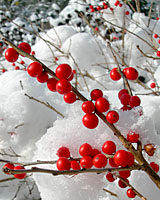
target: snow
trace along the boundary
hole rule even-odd
[[[153,33],[159,34],[160,26],[159,21],[152,19],[149,26],[147,28],[148,18],[139,12],[125,17],[127,29],[124,39],[125,46],[123,50],[121,40],[111,42],[106,39],[102,38],[86,25],[84,29],[90,31],[80,32],[75,25],[81,21],[74,9],[85,12],[87,4],[79,5],[76,1],[72,0],[67,7],[63,10],[58,18],[54,19],[50,18],[50,22],[54,27],[45,32],[40,33],[41,39],[37,37],[35,45],[31,47],[36,53],[36,57],[54,71],[58,64],[67,63],[77,72],[77,81],[75,77],[71,82],[74,86],[78,82],[78,88],[85,97],[90,99],[90,90],[97,88],[102,89],[105,97],[110,101],[110,110],[114,109],[119,113],[120,119],[115,125],[122,133],[125,138],[129,131],[134,131],[140,134],[140,139],[143,145],[150,143],[155,144],[156,148],[155,154],[151,157],[143,152],[145,159],[149,162],[155,162],[160,165],[160,134],[159,113],[160,105],[159,96],[145,95],[151,91],[142,87],[134,82],[129,81],[134,95],[140,94],[141,106],[135,108],[129,111],[124,111],[120,109],[122,106],[118,98],[118,91],[123,88],[123,79],[116,82],[111,80],[109,76],[109,71],[116,66],[116,62],[112,55],[110,47],[114,50],[121,67],[124,68],[122,61],[119,57],[124,53],[124,61],[130,66],[136,67],[140,75],[145,78],[145,85],[148,86],[156,79],[156,83],[160,84],[160,75],[159,60],[154,60],[144,57],[137,48],[137,44],[144,53],[156,57],[156,51],[138,37],[145,39],[151,45],[155,44],[159,47],[157,40],[153,38]],[[100,119],[97,128],[91,130],[83,126],[82,121],[83,113],[81,107],[82,102],[78,100],[72,105],[67,105],[63,100],[63,96],[48,90],[46,83],[42,84],[38,83],[36,79],[30,77],[19,63],[21,60],[25,60],[25,67],[32,62],[28,58],[20,57],[16,64],[20,66],[21,70],[14,70],[13,66],[5,60],[0,61],[1,66],[8,70],[0,76],[0,158],[10,160],[16,162],[29,162],[39,160],[58,160],[56,153],[58,148],[62,146],[67,146],[70,150],[72,158],[79,157],[79,147],[86,142],[92,145],[92,147],[100,150],[104,142],[108,140],[113,140],[116,144],[117,150],[125,149],[109,128]],[[113,183],[107,182],[105,178],[106,173],[99,174],[87,173],[70,176],[65,175],[55,176],[50,174],[36,173],[24,181],[14,180],[3,184],[8,187],[0,187],[0,200],[8,200],[12,199],[18,188],[18,186],[22,184],[20,191],[15,199],[24,200],[26,195],[28,199],[57,200],[105,200],[113,200],[117,199],[122,200],[127,200],[126,189],[122,189],[117,186],[118,179]],[[143,171],[132,171],[132,175],[129,179],[130,183],[142,194],[148,199],[156,199],[160,196],[160,191]],[[122,26],[124,10],[129,10],[129,7],[114,7],[115,1],[111,1],[111,5],[116,9],[114,13],[108,10],[101,11],[101,15],[108,21],[116,24]],[[64,118],[40,103],[28,98],[25,94],[51,105],[64,115]],[[69,13],[72,14],[70,24],[66,25],[56,26],[61,21],[65,21]],[[56,165],[47,164],[35,166],[50,169],[56,169]],[[118,199],[103,190],[104,187],[117,194]],[[11,177],[1,172],[0,179]],[[30,195],[28,187],[32,187],[35,182],[36,185]],[[116,28],[116,33],[111,36],[120,36],[119,28]],[[154,74],[146,72],[145,68],[151,70]],[[60,9],[54,4],[51,6],[58,10]],[[95,1],[87,1],[87,3],[95,3]],[[22,22],[18,18],[14,21]],[[98,6],[101,2],[96,1]],[[47,45],[44,40],[49,41]],[[35,19],[36,15],[31,16]],[[5,163],[1,163],[1,168],[4,164]],[[140,199],[136,196],[135,200]],[[100,31],[103,34],[105,30]],[[11,155],[2,155],[3,153]],[[137,37],[131,33],[138,35]]]

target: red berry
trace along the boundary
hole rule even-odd
[[[118,165],[114,162],[114,158],[109,158],[109,164],[110,166],[116,168],[114,167],[118,167]]]
[[[72,72],[72,67],[71,69],[70,65],[66,64],[60,64],[56,69],[56,76],[60,79],[67,79],[71,76]]]
[[[97,127],[99,121],[98,117],[94,114],[88,114],[88,113],[84,115],[82,119],[83,125],[88,128],[91,129],[93,129]]]
[[[92,12],[96,11],[94,9],[94,8],[89,10]]]
[[[29,54],[31,53],[31,47],[28,43],[24,42],[23,42],[19,44],[18,47],[19,48],[23,51]]]
[[[150,165],[155,172],[158,173],[159,169],[159,165],[154,162],[151,162]]]
[[[106,9],[108,8],[108,6],[104,1],[103,3],[103,8]]]
[[[47,80],[47,86],[50,91],[55,92],[56,92],[56,85],[58,81],[54,78],[51,78]]]
[[[107,121],[112,124],[117,122],[119,119],[119,114],[115,111],[112,110],[108,112],[106,116]]]
[[[95,103],[96,110],[100,112],[105,112],[109,109],[110,105],[107,99],[106,99],[102,97],[101,97],[97,99]]]
[[[95,109],[95,107],[92,101],[87,101],[83,103],[81,107],[82,107],[83,112],[88,113],[92,113]]]
[[[129,15],[130,14],[128,10],[127,12],[126,10],[125,15]]]
[[[74,170],[80,170],[80,165],[77,161],[73,160],[72,162],[71,160],[71,168]]]
[[[151,89],[152,88],[155,88],[156,86],[156,84],[154,82],[150,84]]]
[[[134,132],[131,132],[127,133],[127,140],[132,143],[137,143],[139,140],[139,134]]]
[[[119,187],[124,188],[128,187],[126,186],[128,185],[123,182],[123,181],[119,180],[118,183]],[[128,179],[125,179],[125,181],[129,183]]]
[[[27,71],[30,76],[32,77],[36,77],[42,74],[43,69],[41,64],[37,62],[35,62],[31,63],[27,68]]]
[[[128,94],[128,90],[127,89],[123,89],[121,90],[120,90],[118,94],[118,98],[120,99],[122,94]]]
[[[119,2],[119,0],[117,0],[114,5],[117,6],[118,6]]]
[[[125,179],[129,177],[130,175],[130,170],[125,170],[127,171],[119,171],[119,173],[120,177]]]
[[[76,95],[72,92],[70,92],[66,94],[63,96],[65,102],[69,104],[71,104],[75,102],[76,100]]]
[[[154,38],[158,38],[158,34],[154,34]]]
[[[137,195],[136,194],[131,188],[127,190],[127,194],[128,198],[133,198]]]
[[[85,143],[81,145],[79,149],[79,154],[83,157],[84,156],[88,156],[92,154],[92,148],[90,144],[86,143]]]
[[[35,55],[35,51],[32,51],[31,54],[34,55]]]
[[[65,79],[62,79],[58,81],[56,85],[56,91],[60,94],[66,94],[70,92],[72,88],[71,84],[70,83],[70,82]]]
[[[106,178],[109,182],[114,182],[115,180],[115,178],[114,178],[112,173],[108,172],[110,173],[107,173]]]
[[[121,3],[119,3],[119,7],[122,7],[124,5]]]
[[[12,63],[12,66],[15,66],[15,63]]]
[[[140,106],[141,102],[140,98],[137,96],[131,96],[129,103],[129,104],[131,108],[135,107]]]
[[[157,56],[160,57],[160,51],[157,51]]]
[[[134,156],[131,152],[127,152],[128,154],[128,159],[127,166],[131,166],[134,165]]]
[[[131,110],[131,107],[129,106],[122,106],[124,107],[119,108],[124,111]]]
[[[5,52],[5,57],[8,62],[16,62],[19,56],[18,52],[12,48],[8,48]]]
[[[3,168],[3,169],[7,168],[10,169],[14,169],[14,165],[12,163],[8,163],[4,165]],[[7,172],[4,172],[4,173],[9,175],[11,173]]]
[[[123,69],[123,71],[125,75],[128,80],[136,80],[138,77],[138,72],[135,68],[131,67],[127,67],[127,69],[126,67],[124,71]]]
[[[2,71],[2,73],[6,72],[6,69],[3,68]]]
[[[110,72],[110,77],[112,80],[117,81],[121,79],[121,77],[120,73],[119,73],[117,68],[113,68]]]
[[[114,162],[118,165],[124,167],[126,167],[128,163],[129,156],[127,151],[123,150],[118,150],[114,156]]]
[[[106,141],[102,146],[102,150],[105,154],[109,154],[109,155],[113,154],[116,150],[116,146],[114,142],[112,141]]]
[[[18,179],[24,179],[26,177],[26,173],[21,173],[23,174],[14,174],[14,177]],[[14,167],[14,170],[21,170],[26,169],[22,166],[18,166]]]
[[[22,64],[24,64],[26,63],[22,60],[21,59],[20,64],[24,65]]]
[[[93,157],[97,155],[97,154],[101,154],[101,152],[97,149],[92,149],[91,157]]]
[[[80,164],[82,168],[87,168],[85,169],[90,168],[93,166],[92,158],[89,156],[84,156],[82,159],[81,157]]]
[[[56,165],[58,170],[60,171],[69,170],[71,167],[70,161],[65,157],[60,157],[57,161]]]
[[[64,157],[69,158],[70,157],[70,153],[69,148],[68,148],[64,146],[60,147],[57,151],[56,155],[59,157]]]
[[[17,66],[13,69],[18,70],[21,68],[18,66]]]
[[[97,10],[100,10],[103,9],[99,6],[96,7]]]
[[[101,168],[106,166],[107,164],[107,159],[105,155],[103,154],[97,154],[93,159],[93,165],[97,168]]]
[[[37,81],[41,83],[43,83],[47,82],[48,78],[48,73],[44,71],[38,76],[37,77]]]
[[[72,70],[73,74],[76,74],[76,70]]]
[[[98,31],[100,29],[97,27],[95,27],[95,31]]]
[[[123,94],[122,94],[120,98],[121,104],[125,106],[129,105],[130,98],[131,96],[129,94],[125,93]]]
[[[103,96],[103,92],[99,89],[95,89],[91,91],[90,95],[92,100],[96,101],[97,99]]]

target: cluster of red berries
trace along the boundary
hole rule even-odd
[[[13,170],[20,170],[25,169],[24,166],[19,166],[21,165],[15,166],[11,163],[8,163],[3,166],[4,172],[4,173],[9,175],[11,174],[6,171],[5,173],[5,169],[7,168]],[[18,179],[24,179],[26,177],[26,173],[21,173],[23,174],[14,174],[13,176]]]
[[[98,89],[95,89],[91,91],[90,95],[91,97],[91,101],[85,101],[82,105],[82,109],[86,114],[83,116],[82,121],[85,127],[90,128],[88,129],[93,129],[97,127],[99,121],[97,115],[96,117],[95,111],[97,111],[101,113],[105,112],[109,110],[110,105],[107,99],[103,97],[103,93],[102,91]],[[106,118],[106,120],[110,123],[112,124],[117,122],[119,119],[119,115],[116,111],[112,110],[111,110],[107,113]],[[92,102],[95,101],[95,104]]]
[[[158,39],[158,43],[160,44],[160,38],[158,34],[154,34],[153,37],[156,39]]]
[[[140,98],[137,96],[132,96],[128,94],[128,90],[127,89],[123,89],[119,91],[118,96],[118,97],[120,101],[123,106],[121,109],[125,111],[128,110],[130,110],[135,107],[140,106],[141,102]]]
[[[155,34],[152,36],[156,39],[158,39],[158,43],[160,44],[160,39],[158,38],[160,38],[158,34]],[[159,58],[160,56],[160,51],[157,51],[156,53]]]
[[[12,62],[12,66],[16,67],[13,69],[18,70],[21,68],[19,66],[15,66],[15,62],[17,61],[19,57],[19,53],[14,49],[12,48],[8,48],[5,52],[5,57],[8,62]],[[18,47],[19,48],[23,51],[29,54],[34,55],[35,55],[35,51],[31,51],[31,45],[30,47],[29,43],[23,42],[19,44]],[[21,60],[20,63],[22,65],[24,65],[25,64],[23,60]],[[3,73],[7,70],[3,69],[2,70]],[[25,70],[26,70],[26,68],[22,69]],[[23,57],[25,56],[20,55]]]
[[[15,62],[17,61],[19,57],[19,53],[14,49],[12,48],[8,48],[5,52],[5,57],[8,62],[12,62],[12,66],[16,67],[13,69],[18,70],[21,68],[19,66],[15,66]],[[19,48],[23,51],[29,54],[33,52],[31,52],[31,47],[28,43],[24,42],[23,42],[19,44],[18,47]],[[23,60],[22,61],[21,59],[20,64],[23,65],[25,64]],[[6,70],[4,70],[6,69],[2,70],[3,74]],[[23,57],[25,56],[20,55]]]
[[[74,170],[78,170],[82,168],[88,169],[93,167],[91,166],[93,166],[97,168],[104,168],[107,164],[107,158],[105,154],[109,155],[113,155],[113,157],[109,158],[109,164],[111,167],[115,167],[122,166],[120,167],[132,166],[134,163],[134,157],[131,153],[124,150],[118,150],[116,153],[116,146],[114,142],[112,141],[106,141],[102,146],[102,151],[103,153],[97,149],[92,148],[91,144],[86,143],[82,144],[79,149],[79,153],[82,157],[81,159],[76,161],[77,165],[73,159],[69,160],[70,156],[70,152],[68,148],[63,146],[58,149],[57,154],[59,158],[57,161],[57,169],[61,171],[65,170],[69,170],[71,168]],[[77,166],[75,167],[74,168],[74,164]],[[72,163],[74,163],[73,166],[72,167]]]
[[[128,80],[136,80],[138,77],[138,72],[135,68],[131,67],[128,67],[124,68],[122,73],[123,73]],[[121,75],[118,70],[118,68],[113,68],[110,72],[110,77],[113,81],[117,81],[121,79]]]
[[[5,53],[5,57],[8,62],[15,62],[17,61],[19,57],[19,53],[14,49],[12,48],[8,48]],[[24,42],[23,42],[19,44],[18,47],[19,48],[23,51],[29,54],[31,53],[31,47],[28,43]]]
[[[59,81],[54,78],[49,78],[48,74],[47,72],[43,70],[43,68],[41,64],[37,62],[33,62],[27,67],[27,71],[30,76],[32,77],[36,77],[37,79],[40,83],[44,83],[47,82],[47,86],[49,90],[53,92],[57,92],[60,94],[64,95],[64,100],[65,102],[70,104],[76,101],[76,96],[72,91],[71,93],[72,87],[70,83],[74,76],[74,72],[73,72],[71,67],[67,64],[60,64],[56,69],[56,76],[59,80]]]
[[[89,7],[91,12],[99,11],[105,9],[109,8],[107,7],[109,6],[105,3],[107,2],[103,2],[103,5],[101,6],[96,6],[90,5]]]
[[[101,3],[104,5],[99,6],[101,5],[96,6],[90,5],[89,7],[91,12],[94,12],[99,11],[104,9],[108,9],[109,8],[113,13],[114,8],[110,7],[108,3],[107,5],[106,2]],[[116,7],[118,6],[121,7],[124,5],[118,0],[117,0],[114,5]],[[129,10],[125,11],[125,15],[129,15],[131,13],[128,11]]]
[[[73,170],[88,169],[92,168],[93,166],[96,168],[104,168],[107,164],[109,161],[109,165],[114,168],[117,167],[123,167],[132,166],[134,163],[134,158],[133,154],[124,150],[120,150],[116,151],[116,146],[114,142],[112,141],[106,141],[102,146],[102,154],[100,150],[92,148],[91,144],[86,143],[82,144],[79,149],[79,153],[82,158],[76,160],[72,159],[68,159],[70,158],[70,152],[68,148],[63,146],[58,149],[57,154],[59,158],[56,164],[57,168],[59,171],[63,171],[73,169]],[[119,171],[119,176],[129,183],[128,179],[127,179],[130,175],[131,174],[130,170],[125,170],[127,171]],[[110,172],[106,174],[106,178],[109,182],[113,182],[117,177],[113,177],[115,175]],[[119,187],[124,188],[128,186],[121,180],[119,180],[118,183]],[[130,188],[127,192],[128,197],[133,198],[133,192]],[[108,159],[105,154],[114,156]]]

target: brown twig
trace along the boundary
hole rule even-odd
[[[9,177],[11,178],[2,179],[1,178],[0,183],[10,181],[17,179],[14,177]]]
[[[105,188],[103,188],[104,191],[108,193],[112,196],[114,196],[118,198],[118,195],[115,193],[114,193],[111,191]]]
[[[152,91],[152,94],[156,95],[154,96],[159,96],[159,91],[157,92],[153,90],[149,87],[139,80],[137,78],[136,83],[140,85],[145,89]]]
[[[29,95],[25,93],[24,95],[28,97],[30,99],[35,101],[44,105],[55,112],[63,118],[64,118],[64,115],[57,110],[47,102],[48,103],[46,103],[35,98],[30,96]]]
[[[139,12],[141,12],[140,8],[140,4],[139,0],[135,0],[136,4],[137,12],[141,13]]]
[[[118,177],[119,179],[132,189],[136,194],[138,196],[143,200],[148,200],[140,193],[129,183],[124,179],[120,177]]]
[[[139,50],[142,55],[148,58],[150,58],[154,60],[159,60],[160,58],[158,57],[156,57],[150,56],[146,54],[140,49],[139,45],[136,46],[138,50]]]
[[[147,44],[149,45],[147,46],[150,46],[154,51],[158,51],[156,50],[158,49],[153,46],[146,40],[133,32],[129,31],[126,27],[125,30],[125,31],[131,34],[132,35],[133,35],[141,40]],[[112,23],[113,22],[110,22],[106,20],[105,21],[111,25],[116,27],[122,29],[123,27],[117,25]]]
[[[3,171],[6,172],[10,174],[14,174],[31,173],[46,173],[54,175],[54,176],[59,175],[72,175],[86,173],[95,173],[99,174],[107,172],[123,171],[130,170],[142,170],[143,166],[142,168],[140,165],[134,165],[130,167],[114,168],[110,168],[94,169],[87,169],[75,170],[63,171],[47,169],[43,168],[33,167],[30,169],[14,170],[7,168],[3,168]]]

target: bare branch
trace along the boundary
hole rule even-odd
[[[30,99],[35,101],[44,105],[55,112],[63,118],[64,118],[64,115],[57,110],[48,103],[49,102],[46,103],[35,98],[30,96],[29,95],[25,93],[24,95],[28,97]]]
[[[103,188],[103,190],[113,196],[117,197],[118,199],[118,195],[115,193],[114,193],[111,191],[105,188]]]
[[[54,175],[52,176],[63,175],[72,175],[86,173],[95,173],[100,174],[106,172],[122,171],[131,170],[142,170],[142,168],[144,168],[139,165],[134,165],[130,167],[114,168],[110,168],[94,169],[87,169],[75,170],[63,171],[47,169],[35,167],[33,167],[30,169],[14,170],[7,168],[3,168],[3,171],[8,173],[10,174],[14,174],[31,173],[46,173]]]

